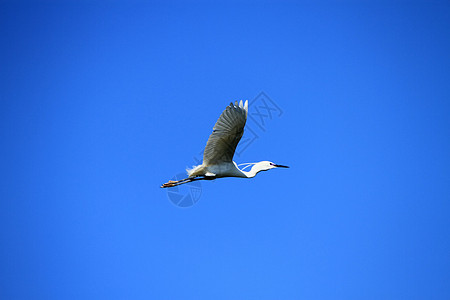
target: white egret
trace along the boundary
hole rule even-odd
[[[239,169],[238,165],[232,160],[237,146],[243,134],[248,112],[248,100],[243,104],[242,99],[239,104],[237,100],[233,106],[233,102],[224,110],[214,126],[213,131],[208,140],[204,152],[202,164],[187,170],[188,177],[184,179],[175,181],[170,181],[160,186],[163,188],[173,187],[182,184],[198,180],[210,180],[225,177],[230,177],[253,178],[258,172],[268,170],[279,167],[288,168],[287,166],[279,165],[269,161],[263,161],[255,163],[245,163],[243,168]],[[244,170],[249,167],[251,167],[249,171]]]

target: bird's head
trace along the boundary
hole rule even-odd
[[[261,170],[269,170],[275,168],[289,168],[288,166],[276,164],[272,162],[268,161],[262,161],[258,163]]]

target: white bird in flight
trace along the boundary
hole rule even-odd
[[[269,161],[263,161],[255,163],[244,163],[245,166],[240,170],[238,166],[233,160],[235,150],[243,134],[248,112],[248,100],[243,104],[242,99],[240,102],[230,103],[222,113],[213,128],[213,131],[208,140],[204,151],[202,164],[187,170],[188,177],[184,179],[175,181],[170,181],[162,185],[161,188],[165,188],[172,187],[198,180],[212,180],[217,178],[228,177],[253,178],[258,172],[268,170],[279,167],[286,168],[289,166],[279,165]],[[251,166],[249,171],[244,170]]]

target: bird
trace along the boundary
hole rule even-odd
[[[204,149],[203,158],[203,163],[186,170],[188,177],[180,180],[174,181],[171,180],[161,185],[161,188],[168,188],[199,180],[212,180],[225,177],[252,178],[256,176],[259,172],[277,168],[289,168],[288,166],[277,164],[270,161],[262,161],[254,163],[245,163],[238,165],[232,160],[237,146],[243,135],[248,113],[248,99],[244,104],[241,99],[240,102],[230,103],[222,113],[216,123]],[[241,170],[238,166],[243,166]],[[249,171],[245,170],[250,167]]]

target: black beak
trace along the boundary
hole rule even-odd
[[[285,168],[289,168],[289,166],[275,164],[274,166],[277,167]]]

